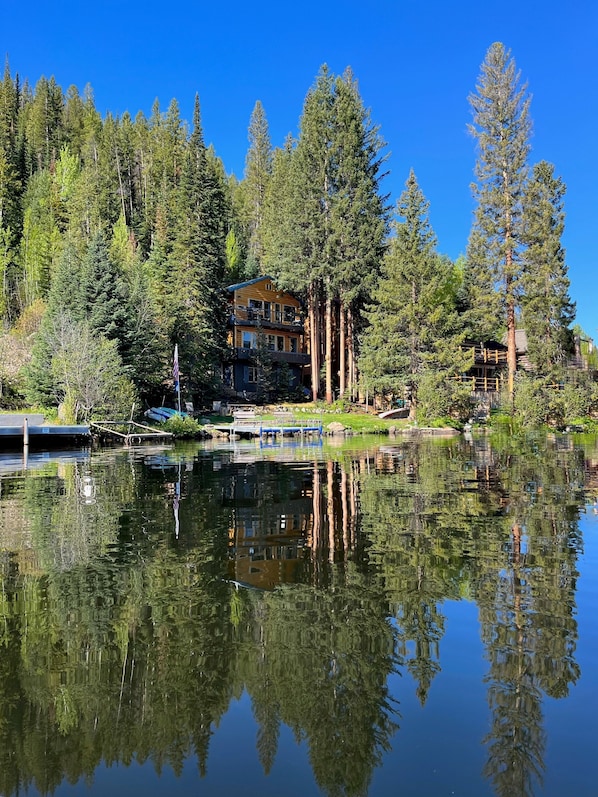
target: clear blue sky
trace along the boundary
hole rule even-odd
[[[442,252],[454,258],[465,251],[473,209],[470,188],[476,151],[465,127],[471,118],[467,97],[473,90],[488,46],[501,40],[510,50],[533,97],[531,111],[534,124],[531,161],[549,160],[567,185],[565,247],[578,323],[598,341],[598,271],[597,267],[598,163],[595,151],[598,123],[598,3],[594,0],[522,0],[515,4],[483,3],[478,0],[428,0],[304,0],[300,3],[182,0],[175,2],[104,0],[89,4],[74,0],[0,0],[0,53],[8,54],[11,70],[34,84],[41,75],[54,76],[62,88],[92,86],[98,111],[149,113],[156,97],[165,111],[173,96],[178,100],[183,118],[191,120],[194,94],[199,92],[206,141],[213,144],[227,171],[243,176],[249,117],[258,98],[266,110],[273,145],[281,146],[287,133],[296,133],[304,97],[323,62],[336,74],[351,65],[363,98],[388,145],[390,174],[383,184],[394,205],[412,166],[430,205],[430,217]]]

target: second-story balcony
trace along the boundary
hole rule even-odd
[[[472,360],[475,364],[502,365],[507,363],[507,350],[492,348],[479,345],[472,346],[463,346],[472,355]]]
[[[303,330],[303,320],[299,312],[293,308],[293,312],[286,308],[278,310],[272,309],[259,310],[252,308],[244,308],[236,307],[230,317],[230,323],[234,325],[243,324],[259,326],[266,328],[279,328],[292,329],[298,331]]]

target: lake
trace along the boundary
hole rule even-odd
[[[597,797],[598,710],[598,439],[540,435],[526,438],[363,438],[307,444],[214,443],[38,454],[0,456],[0,795],[179,795],[431,797]]]

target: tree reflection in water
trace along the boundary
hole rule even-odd
[[[576,561],[582,549],[577,517],[584,502],[584,451],[547,442],[406,441],[393,446],[295,453],[176,450],[161,454],[103,453],[84,461],[48,462],[42,470],[0,476],[1,599],[0,603],[0,793],[13,795],[32,785],[50,794],[64,780],[92,779],[99,763],[151,761],[158,773],[167,765],[179,774],[187,757],[195,754],[200,773],[206,772],[210,739],[233,699],[247,691],[258,727],[257,754],[266,775],[274,766],[282,723],[307,744],[313,775],[320,789],[331,795],[364,795],[399,726],[399,707],[388,692],[390,673],[410,672],[419,701],[425,705],[441,667],[441,646],[446,627],[444,602],[465,599],[477,604],[488,667],[486,680],[490,719],[484,775],[498,795],[531,795],[544,770],[543,697],[564,697],[580,675],[574,656],[577,636],[575,613]]]

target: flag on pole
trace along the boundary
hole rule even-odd
[[[179,372],[178,347],[178,343],[175,347],[174,352],[173,376],[174,384],[174,388],[177,393],[181,392],[180,391]]]

